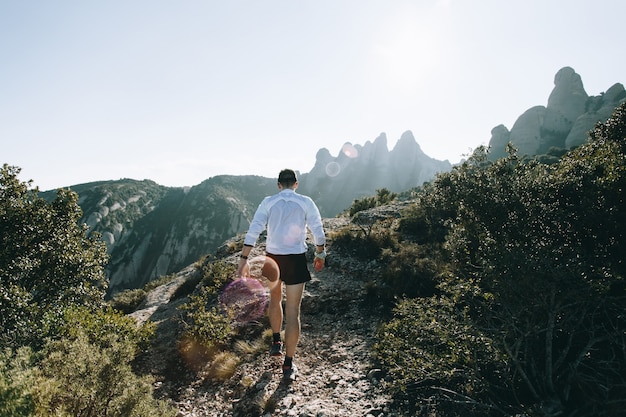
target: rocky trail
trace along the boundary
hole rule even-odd
[[[238,351],[238,365],[234,374],[226,380],[215,380],[182,360],[177,345],[181,313],[178,307],[187,299],[169,300],[175,290],[194,274],[194,268],[190,267],[178,274],[173,281],[154,290],[140,309],[133,314],[139,322],[150,320],[157,324],[156,340],[153,349],[138,361],[137,368],[157,377],[156,393],[159,397],[170,399],[178,409],[177,417],[226,416],[372,416],[394,416],[381,371],[375,367],[371,356],[373,339],[380,315],[372,312],[363,302],[365,280],[358,273],[353,261],[329,255],[327,267],[319,272],[312,272],[312,281],[307,283],[302,303],[302,334],[294,360],[300,372],[297,381],[287,382],[282,378],[281,359],[269,358],[267,344]],[[240,329],[253,345],[269,327],[267,317]],[[336,218],[334,224],[326,224],[327,231],[338,226]]]

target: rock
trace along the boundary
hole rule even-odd
[[[565,67],[558,71],[554,78],[554,88],[549,96],[547,106],[534,106],[523,113],[516,121],[508,134],[506,128],[500,125],[493,129],[489,145],[490,159],[494,160],[506,156],[505,147],[510,142],[517,149],[519,154],[533,156],[547,153],[551,147],[564,148],[570,149],[587,141],[589,131],[593,128],[597,122],[604,122],[611,116],[617,106],[626,99],[626,93],[622,84],[616,84],[599,96],[590,96],[585,92],[581,77],[571,67]]]
[[[362,146],[345,143],[334,159],[326,149],[318,151],[314,168],[307,174],[301,175],[299,191],[312,197],[318,205],[323,216],[330,217],[349,208],[356,199],[375,195],[378,189],[385,188],[393,192],[402,192],[431,180],[438,173],[450,170],[452,166],[449,161],[441,161],[428,157],[420,148],[411,131],[405,131],[393,149],[389,151],[387,145],[387,137],[383,132],[372,142],[368,141]]]
[[[506,156],[506,146],[510,141],[510,131],[502,124],[495,127],[491,130],[491,138],[489,142],[489,146],[491,147],[490,154],[493,159],[498,159]]]
[[[576,119],[585,112],[585,107],[588,96],[584,89],[581,77],[571,67],[564,67],[556,73],[554,80],[554,88],[549,96],[547,108],[550,112],[551,116],[544,125],[545,129],[561,132],[568,132]]]
[[[543,106],[535,106],[523,113],[517,120],[513,126],[510,133],[510,141],[522,155],[536,155],[541,146],[541,130],[546,113],[546,108]]]

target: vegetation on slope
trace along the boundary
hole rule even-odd
[[[484,148],[478,149],[468,161],[439,177],[420,192],[417,199],[398,222],[352,234],[352,240],[340,238],[346,247],[373,248],[380,254],[386,270],[371,287],[381,300],[397,299],[392,318],[381,327],[375,353],[387,372],[396,397],[403,400],[408,412],[421,415],[463,416],[508,415],[552,416],[563,415],[618,415],[626,404],[626,369],[624,260],[626,227],[624,192],[626,184],[626,106],[622,105],[609,120],[590,132],[590,142],[563,156],[559,162],[547,165],[536,160],[522,161],[511,148],[507,157],[491,163]]]
[[[38,196],[38,190],[17,180],[18,168],[4,165],[0,175],[0,415],[23,416],[134,416],[175,415],[165,403],[152,398],[152,378],[136,376],[130,362],[145,346],[154,328],[149,325],[138,328],[132,319],[107,307],[104,302],[106,287],[104,269],[107,259],[105,247],[97,235],[87,236],[87,228],[78,224],[81,214],[76,193],[60,189],[55,200],[49,202]]]

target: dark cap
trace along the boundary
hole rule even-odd
[[[279,173],[278,180],[279,183],[293,183],[297,182],[297,178],[296,174],[293,170],[289,169],[284,169]]]

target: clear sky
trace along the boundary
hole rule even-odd
[[[557,70],[568,65],[581,75],[587,94],[596,96],[616,83],[626,83],[626,58],[623,35],[626,1],[620,0],[233,0],[190,0],[22,1],[0,0],[0,162],[22,167],[21,181],[32,179],[43,190],[99,180],[150,179],[167,186],[191,186],[219,174],[276,176],[285,166],[306,173],[312,169],[318,149],[327,148],[335,157],[345,142],[363,145],[385,132],[390,151],[404,131],[411,130],[426,155],[455,163],[477,146],[489,143],[491,129],[502,123],[510,129],[518,116],[534,105],[546,105]]]

